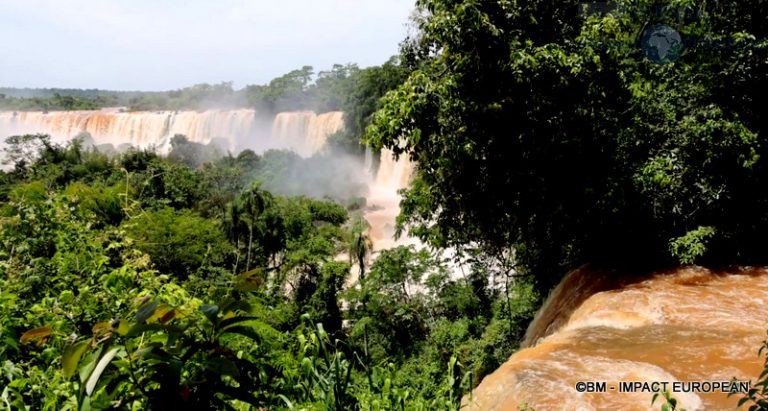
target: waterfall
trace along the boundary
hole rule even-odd
[[[329,136],[339,131],[343,128],[343,112],[331,112],[318,115],[311,111],[309,112],[286,112],[277,114],[273,122],[272,135],[279,141],[284,142],[286,146],[292,147],[296,147],[299,154],[304,156],[308,156],[318,152],[325,146],[326,141]]]
[[[365,216],[371,226],[370,236],[376,251],[400,245],[418,244],[413,238],[404,237],[395,241],[395,219],[399,212],[399,204],[400,198],[398,191],[408,186],[413,170],[413,164],[405,154],[396,159],[393,152],[387,148],[381,150],[379,167],[369,187],[370,191],[367,199],[369,207]]]
[[[379,167],[376,176],[376,184],[390,189],[395,191],[407,187],[413,170],[413,165],[406,155],[402,155],[401,157],[396,159],[393,152],[388,149],[382,149]]]
[[[168,152],[171,137],[177,134],[184,134],[190,141],[207,144],[214,138],[221,138],[229,145],[223,148],[234,151],[244,148],[254,148],[257,152],[272,148],[290,148],[305,156],[310,156],[322,148],[326,137],[342,127],[342,113],[335,112],[318,115],[311,113],[281,113],[276,116],[272,130],[259,126],[256,111],[247,109],[231,110],[135,112],[124,112],[114,109],[105,109],[100,111],[38,112],[0,112],[0,130],[3,138],[13,134],[30,133],[48,133],[57,141],[66,141],[83,132],[89,133],[99,145],[107,143],[115,145],[127,143],[140,148],[156,147],[159,152]]]
[[[269,149],[292,149],[302,156],[307,157],[322,152],[329,136],[343,129],[343,112],[333,112],[318,114],[310,111],[278,113],[273,119],[262,118],[253,110],[246,109],[230,110],[134,112],[125,112],[118,109],[103,109],[98,111],[34,112],[0,112],[0,139],[15,134],[46,133],[58,142],[64,142],[84,132],[89,133],[97,144],[110,144],[117,146],[125,143],[141,148],[155,147],[159,153],[167,153],[170,149],[170,139],[177,134],[183,134],[191,141],[206,144],[219,137],[227,146],[222,148],[235,152],[248,147],[259,153]],[[395,218],[399,212],[399,190],[407,186],[414,167],[406,155],[395,160],[391,151],[384,148],[381,152],[378,170],[374,175],[371,170],[373,159],[371,151],[367,151],[361,174],[367,176],[369,186],[365,216],[371,226],[370,235],[376,251],[398,245],[415,243],[412,239],[403,238],[397,241],[393,239]]]
[[[372,172],[373,164],[373,155],[372,151],[369,146],[365,148],[364,159],[364,170],[368,172]]]

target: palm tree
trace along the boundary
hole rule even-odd
[[[252,252],[254,245],[254,235],[258,232],[259,218],[267,207],[270,198],[270,194],[260,189],[259,185],[255,183],[228,206],[224,221],[225,229],[229,237],[236,245],[238,252],[235,270],[237,273],[237,267],[239,263],[241,238],[247,235],[246,267],[244,271],[248,272],[251,268],[251,262]]]
[[[349,259],[351,264],[356,260],[359,270],[359,277],[361,284],[365,279],[365,266],[366,258],[369,256],[373,249],[373,245],[367,233],[370,227],[369,223],[361,216],[358,216],[352,225],[351,234],[352,234],[348,249]]]

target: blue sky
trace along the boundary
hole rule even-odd
[[[415,0],[51,0],[0,0],[0,86],[21,87],[61,87],[127,90],[166,90],[207,82],[233,81],[238,88],[248,84],[262,84],[277,76],[304,65],[313,65],[316,71],[330,68],[335,63],[357,63],[363,67],[382,63],[397,52],[399,42],[406,36],[408,20]]]

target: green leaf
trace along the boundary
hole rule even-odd
[[[761,373],[759,377],[758,376],[758,380],[761,380],[768,375],[768,368],[765,368]]]
[[[147,347],[134,353],[135,356],[144,358],[145,359],[157,360],[163,363],[170,363],[178,359],[166,351],[160,345],[154,345],[156,346]]]
[[[91,409],[91,404],[90,397],[88,397],[86,396],[83,400],[82,404],[80,406],[79,411],[90,411]]]
[[[169,325],[157,323],[150,324],[136,324],[129,329],[125,334],[126,337],[133,337],[137,336],[142,333],[150,331],[165,331],[170,333],[173,332],[180,332],[181,330],[177,327],[173,325]]]
[[[242,326],[233,326],[221,331],[222,335],[227,333],[238,334],[249,338],[253,340],[257,343],[261,343],[261,337],[253,328]]]
[[[102,358],[98,362],[90,376],[85,386],[87,395],[91,395],[93,392],[100,377],[104,370],[112,360],[115,356],[119,350],[119,347],[114,347],[106,352]]]
[[[257,268],[243,273],[238,276],[234,287],[237,291],[248,292],[257,290],[263,283],[262,277],[264,276],[262,268]]]
[[[247,301],[241,299],[227,298],[220,304],[220,308],[223,313],[232,312],[237,311],[250,312],[252,309],[250,305]]]
[[[200,310],[208,319],[211,323],[216,324],[216,320],[219,309],[218,305],[208,304],[203,304],[200,308]]]
[[[737,407],[740,407],[748,401],[749,401],[749,399],[748,397],[744,397],[740,399],[737,404]]]
[[[85,383],[93,370],[94,369],[103,349],[100,346],[97,350],[89,354],[86,358],[85,362],[81,367],[79,373],[79,378],[81,383]]]
[[[285,402],[287,408],[290,409],[294,409],[295,407],[291,401],[284,395],[282,394],[278,394],[278,398],[279,398],[284,402]]]
[[[154,313],[145,321],[150,322],[158,322],[163,323],[167,322],[175,316],[174,309],[166,304],[159,304]],[[163,321],[163,318],[167,318],[166,321]]]
[[[219,323],[220,328],[225,329],[236,324],[242,323],[250,321],[258,321],[258,317],[248,316],[237,317],[229,318],[222,320],[220,324]]]
[[[64,350],[62,357],[62,362],[63,372],[65,379],[70,379],[73,375],[82,356],[85,353],[89,346],[90,340],[84,340],[69,346]]]
[[[114,331],[118,333],[119,335],[123,336],[127,335],[131,328],[131,327],[130,323],[126,320],[120,319],[115,326],[113,322],[113,327]]]
[[[136,322],[141,323],[145,322],[149,318],[152,316],[159,306],[159,303],[156,299],[142,305],[137,311],[136,314]]]

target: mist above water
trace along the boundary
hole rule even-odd
[[[395,218],[399,211],[399,189],[406,187],[412,172],[412,163],[405,157],[395,160],[387,149],[382,151],[377,171],[373,173],[371,152],[365,158],[329,149],[326,143],[329,136],[343,129],[343,112],[333,112],[318,114],[308,111],[279,113],[274,116],[263,115],[253,110],[241,109],[232,110],[124,112],[119,109],[105,109],[97,111],[37,112],[0,112],[0,136],[3,140],[10,135],[42,133],[51,135],[54,141],[63,143],[83,133],[88,133],[97,147],[124,148],[128,145],[143,149],[152,148],[164,155],[170,151],[172,138],[180,133],[193,143],[217,145],[224,152],[235,154],[248,148],[263,156],[262,160],[268,163],[271,176],[262,176],[265,188],[278,194],[289,195],[303,195],[316,198],[330,197],[339,200],[360,197],[366,198],[365,216],[371,226],[370,233],[376,251],[410,241],[393,239]]]

